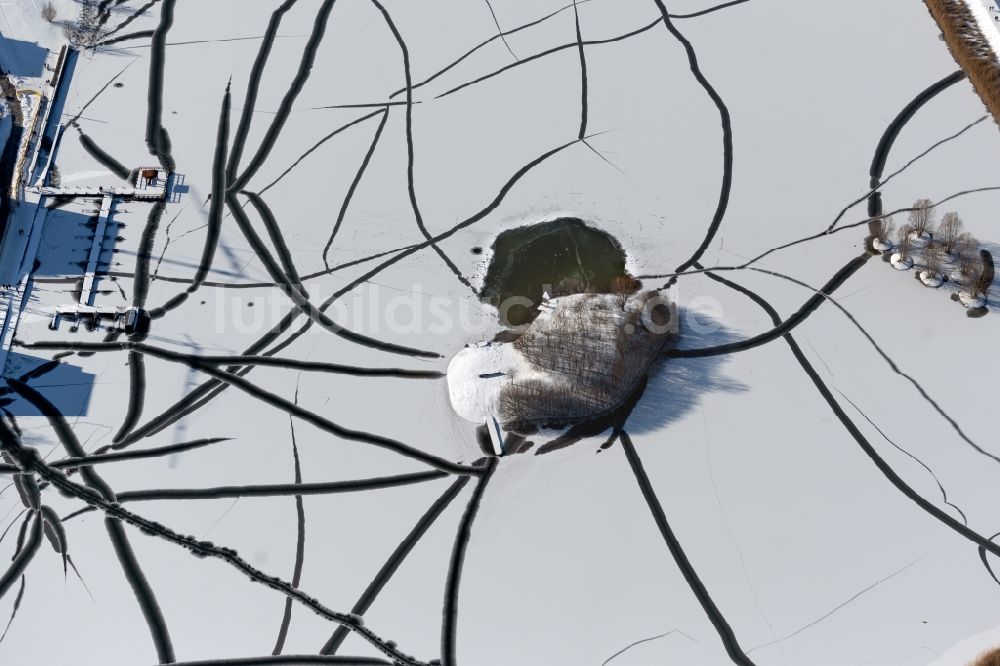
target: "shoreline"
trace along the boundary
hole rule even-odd
[[[986,8],[979,0],[925,0],[926,6],[941,30],[950,52],[966,74],[996,122],[1000,125],[1000,28],[994,25]]]

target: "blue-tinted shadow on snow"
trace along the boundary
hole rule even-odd
[[[77,200],[82,203],[81,211],[59,208],[48,211],[35,265],[31,273],[38,277],[73,277],[83,279],[92,250],[97,249],[95,269],[98,274],[110,270],[114,259],[114,251],[121,228],[116,221],[116,215],[112,212],[100,238],[96,237],[101,203],[99,199],[89,198]]]
[[[749,387],[736,379],[726,375],[725,368],[729,361],[727,355],[698,358],[674,358],[661,360],[651,369],[646,390],[627,421],[626,430],[631,433],[640,434],[660,430],[683,418],[696,408],[705,394],[719,392],[733,393],[748,391]],[[697,311],[678,309],[681,324],[680,334],[675,346],[681,348],[708,348],[744,340],[746,335],[729,330],[719,321]]]
[[[73,418],[84,415],[88,412],[90,400],[96,376],[85,372],[80,368],[64,362],[53,364],[50,359],[26,355],[11,351],[8,355],[4,376],[23,380],[43,395],[67,418]],[[14,416],[39,416],[40,412],[30,403],[13,392],[4,381],[0,385],[0,407]]]
[[[0,66],[6,73],[20,77],[38,77],[42,76],[46,59],[48,55],[48,50],[33,42],[11,39],[0,34]]]
[[[1000,309],[1000,276],[995,275],[993,283],[987,295],[987,305],[991,311]],[[992,255],[995,263],[1000,262],[1000,244],[987,241],[981,241],[980,244],[982,249],[989,251]]]

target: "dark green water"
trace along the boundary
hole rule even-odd
[[[560,218],[502,232],[493,243],[493,254],[480,295],[481,299],[499,308],[502,323],[507,326],[519,326],[530,322],[537,314],[543,291],[547,290],[552,297],[578,293],[612,293],[628,282],[621,278],[630,278],[625,269],[626,255],[622,247],[611,235],[587,225],[579,218]],[[505,307],[514,298],[527,298],[532,306],[516,305]],[[629,290],[639,288],[636,283]]]

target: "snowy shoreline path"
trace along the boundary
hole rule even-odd
[[[964,0],[975,18],[980,29],[990,45],[996,59],[1000,61],[1000,20],[1000,8],[991,0]]]

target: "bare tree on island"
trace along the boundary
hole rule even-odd
[[[628,276],[617,276],[611,280],[611,293],[615,294],[618,303],[624,312],[630,295],[639,289],[641,283],[637,280]]]
[[[984,274],[984,268],[981,262],[977,260],[970,271],[965,285],[960,294],[960,300],[968,307],[976,307],[981,303],[980,299],[985,299],[985,291],[989,289]],[[984,283],[986,283],[986,289],[984,290]]]
[[[41,17],[47,22],[52,23],[55,19],[57,15],[57,11],[52,2],[47,2],[43,4],[41,11]]]
[[[954,251],[963,231],[963,224],[961,219],[957,213],[953,212],[948,212],[943,217],[942,222],[938,229],[937,240],[941,242],[942,249],[945,253],[952,254]]]
[[[970,233],[963,233],[959,238],[956,244],[955,249],[958,273],[962,276],[963,281],[972,273],[979,258],[979,243]]]
[[[909,223],[912,232],[919,238],[925,238],[933,232],[935,221],[933,202],[928,199],[918,199],[913,205],[909,217]]]
[[[933,283],[942,278],[941,272],[943,261],[943,250],[941,244],[934,242],[929,242],[924,250],[924,269],[921,275],[924,280],[925,284]],[[939,286],[936,283],[932,286]]]
[[[978,310],[982,312],[987,303],[988,294],[994,279],[994,267],[992,254],[985,249],[971,255],[973,258],[969,272],[964,281],[964,287],[958,295],[958,300],[971,310]]]
[[[872,235],[874,249],[880,251],[886,251],[892,249],[892,238],[895,231],[895,224],[892,215],[885,215],[887,216],[872,219],[869,224],[869,229]]]
[[[901,268],[908,268],[912,267],[912,238],[913,230],[909,225],[905,225],[898,230],[896,252],[892,257],[894,266]]]

